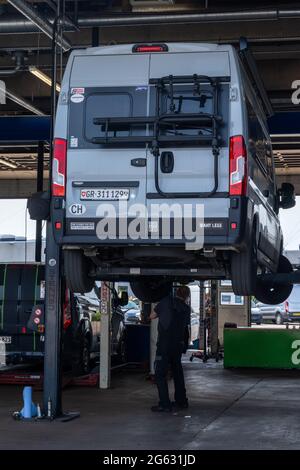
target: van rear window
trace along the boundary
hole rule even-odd
[[[133,99],[131,94],[129,93],[96,92],[89,95],[86,100],[85,111],[86,116],[85,123],[85,135],[87,139],[92,139],[95,134],[93,119],[96,117],[107,117],[108,115],[111,117],[128,117],[132,116],[133,108]],[[105,134],[105,131],[97,128],[97,135],[101,136]],[[118,135],[129,135],[129,131],[118,131]],[[114,134],[112,131],[107,134],[112,137]]]
[[[107,87],[97,88],[85,88],[84,97],[79,103],[71,100],[69,118],[69,146],[79,148],[94,148],[106,146],[129,147],[152,145],[154,141],[159,141],[160,146],[189,146],[210,145],[216,134],[222,146],[227,146],[228,125],[229,93],[228,83],[220,83],[217,88],[217,94],[210,83],[192,83],[183,83],[165,84],[161,87],[155,83],[151,83],[147,86],[111,88]]]

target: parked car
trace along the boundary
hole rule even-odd
[[[45,326],[44,304],[45,290],[45,268],[43,264],[30,263],[26,264],[0,264],[0,346],[5,350],[4,354],[6,364],[32,363],[43,360],[44,354]],[[85,295],[70,292],[69,288],[63,288],[62,296],[63,312],[63,361],[66,367],[71,367],[76,374],[84,374],[90,371],[91,359],[99,355],[99,334],[92,328],[92,318],[96,311],[99,311],[99,300],[100,290],[95,288]],[[120,354],[123,349],[124,322],[121,304],[129,299],[120,299],[114,290],[112,305],[112,354]]]
[[[279,208],[291,208],[295,203],[294,187],[287,182],[277,189],[271,142],[266,119],[268,104],[259,86],[254,87],[255,75],[240,59],[247,46],[242,45],[240,56],[232,45],[194,43],[132,44],[73,50],[68,59],[57,107],[53,156],[51,217],[55,240],[63,247],[65,274],[70,291],[83,292],[91,290],[95,280],[129,280],[134,294],[144,302],[156,302],[169,293],[174,281],[184,282],[201,279],[231,279],[235,295],[255,295],[260,301],[273,304],[284,301],[290,294],[292,285],[257,282],[257,274],[262,270],[273,273],[292,271],[291,263],[283,255],[283,237],[278,216]],[[193,225],[204,230],[204,244],[197,244],[197,238],[191,230],[180,234],[174,223],[173,206],[175,202],[184,221],[189,217]],[[195,216],[200,205],[204,210],[204,219]],[[142,206],[146,214],[138,223]],[[192,216],[184,214],[188,203]],[[170,229],[165,230],[166,220]]]
[[[291,293],[289,297],[285,301],[281,303],[276,305],[272,305],[264,304],[259,302],[256,304],[261,314],[263,322],[267,322],[270,321],[277,324],[283,324],[284,322],[295,321],[300,322],[300,284],[295,284]]]
[[[259,302],[257,305],[261,314],[262,320],[264,323],[271,322],[280,325],[284,323],[289,321],[289,313],[288,311],[286,302],[281,303],[276,305],[272,305],[264,304]]]
[[[128,304],[123,307],[121,307],[124,315],[124,319],[125,323],[137,323],[141,321],[141,311],[139,305],[138,305],[133,301],[129,301]]]
[[[5,357],[6,363],[29,363],[43,360],[44,352],[45,328],[44,306],[45,286],[45,266],[41,264],[27,263],[29,264],[0,264],[0,305],[1,311],[0,334],[0,343],[5,346]],[[65,288],[62,293],[63,313],[63,349],[64,365],[72,366],[76,373],[85,373],[89,370],[90,357],[95,341],[87,308],[76,295]]]
[[[251,323],[255,323],[259,326],[262,322],[262,314],[258,305],[252,300],[251,301]]]
[[[286,307],[288,311],[290,321],[295,321],[300,322],[300,284],[295,284],[292,291],[290,295],[286,301]]]

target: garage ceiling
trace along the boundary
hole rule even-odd
[[[156,0],[74,0],[61,2],[65,15],[63,42],[64,48],[59,55],[57,80],[60,82],[69,52],[68,47],[79,48],[90,46],[98,34],[100,44],[152,41],[200,41],[238,44],[241,34],[248,38],[269,97],[276,112],[299,110],[291,101],[291,85],[294,80],[300,79],[300,2],[257,0],[248,1],[230,0],[174,0],[170,1]],[[54,0],[25,1],[17,0],[0,0],[0,80],[4,80],[9,93],[5,104],[0,104],[0,116],[43,115],[50,114],[50,87],[32,72],[36,70],[49,77],[51,73],[51,40],[47,31],[51,30],[58,2]],[[0,178],[23,178],[36,172],[36,147],[20,144],[16,147],[4,146],[0,144]],[[300,125],[298,134],[273,136],[276,167],[280,174],[297,174],[300,167]],[[47,154],[45,167],[47,170]]]

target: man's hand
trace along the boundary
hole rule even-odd
[[[153,310],[149,316],[150,320],[153,320],[157,318],[158,317],[157,313]]]

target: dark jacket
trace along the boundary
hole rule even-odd
[[[174,297],[170,295],[160,301],[154,309],[159,318],[158,329],[158,347],[162,348],[166,351],[180,350],[181,352],[185,352],[188,346],[189,335],[188,332],[188,328],[190,324],[190,308],[184,301],[177,297]]]

